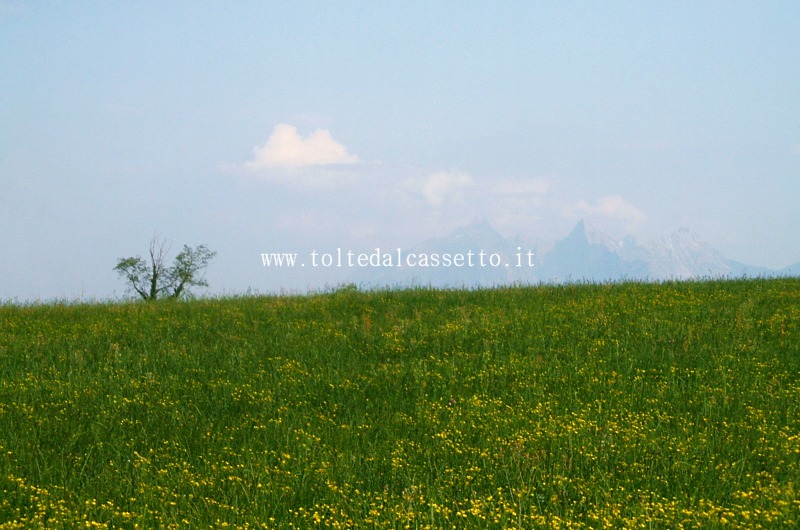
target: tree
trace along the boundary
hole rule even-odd
[[[165,241],[154,237],[151,241],[149,251],[149,263],[138,256],[134,257],[120,258],[114,268],[120,276],[125,278],[131,289],[145,300],[156,300],[160,298],[178,298],[187,294],[191,287],[209,285],[201,274],[209,262],[216,254],[208,249],[204,244],[193,249],[185,244],[182,250],[175,258],[172,267],[166,267],[166,255],[169,251]]]

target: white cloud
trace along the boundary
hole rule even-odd
[[[438,207],[442,205],[446,197],[455,193],[462,188],[467,187],[473,184],[473,179],[467,174],[454,169],[450,171],[439,171],[429,176],[422,185],[421,192],[426,201],[434,207]]]
[[[276,125],[264,145],[253,149],[253,159],[240,164],[223,163],[218,167],[225,172],[242,174],[247,177],[280,186],[304,190],[333,189],[358,182],[359,169],[363,170],[363,165],[354,166],[359,163],[358,157],[348,152],[345,146],[334,140],[328,130],[317,129],[306,138],[301,137],[294,126],[283,123]]]
[[[245,169],[257,171],[267,169],[281,168],[287,169],[336,164],[354,164],[358,162],[358,157],[348,153],[346,147],[333,139],[329,131],[322,129],[317,129],[305,139],[298,134],[296,127],[286,124],[280,124],[275,127],[266,143],[262,146],[254,148],[254,158],[242,165]]]

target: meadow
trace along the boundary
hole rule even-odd
[[[752,279],[747,280],[514,287],[480,290],[408,290],[363,292],[347,288],[308,296],[261,296],[148,303],[0,305],[0,529],[25,528],[794,528],[800,520],[800,279]]]

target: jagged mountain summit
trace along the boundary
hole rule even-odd
[[[715,249],[700,239],[696,234],[685,228],[681,228],[669,236],[661,238],[651,248],[652,256],[650,260],[650,274],[656,278],[666,278],[670,277],[687,278],[702,276],[730,276],[736,272],[727,259]]]
[[[439,287],[479,287],[520,283],[602,282],[628,280],[659,281],[663,280],[800,274],[800,263],[778,271],[741,264],[727,258],[689,229],[683,228],[667,236],[643,244],[630,236],[617,240],[589,228],[583,220],[579,221],[567,236],[550,245],[525,245],[503,236],[485,219],[457,229],[443,237],[430,239],[403,252],[405,257],[414,256],[416,266],[398,266],[367,271],[355,279],[358,283],[374,286],[397,286],[420,285]],[[436,257],[438,264],[432,267],[430,259],[425,266],[419,266],[419,257]],[[463,263],[455,264],[454,256],[463,256]],[[450,261],[445,267],[443,262],[445,257]]]
[[[650,244],[649,271],[648,278],[657,280],[668,279],[707,278],[782,275],[782,271],[774,271],[764,267],[746,265],[723,256],[719,251],[703,240],[695,233],[684,227],[666,237],[662,237]]]
[[[567,237],[557,242],[550,251],[540,258],[540,266],[536,273],[539,280],[559,282],[568,281],[603,281],[624,278],[637,278],[647,273],[646,252],[632,241],[614,242],[596,232],[590,234],[587,230],[585,222],[581,219]],[[625,259],[624,255],[628,255],[629,259]]]

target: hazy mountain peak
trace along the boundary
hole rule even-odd
[[[602,246],[615,251],[626,245],[629,245],[636,242],[631,236],[627,236],[623,239],[616,239],[609,236],[584,219],[580,219],[576,224],[566,239],[574,239],[587,242],[588,244]]]
[[[729,275],[733,272],[733,268],[725,257],[709,244],[702,240],[698,234],[683,226],[671,234],[660,238],[653,243],[650,249],[653,256],[651,260],[651,272],[658,278],[686,278]]]
[[[586,232],[586,224],[584,219],[580,219],[576,224],[568,237],[583,235],[585,238]]]
[[[625,279],[654,280],[709,277],[776,274],[777,272],[741,264],[728,259],[688,228],[682,228],[642,246],[630,235],[617,239],[610,238],[581,219],[565,237],[553,243],[547,250],[537,249],[533,266],[527,267],[514,266],[529,249],[521,249],[514,240],[504,237],[485,219],[480,218],[470,224],[459,227],[446,236],[427,240],[411,248],[408,252],[448,254],[472,252],[475,256],[480,252],[499,255],[501,265],[497,267],[440,267],[422,268],[400,267],[372,271],[372,279],[376,284],[397,285],[412,282],[441,286],[488,286],[511,282],[616,281]],[[797,269],[788,268],[780,271],[784,274],[798,273]]]

